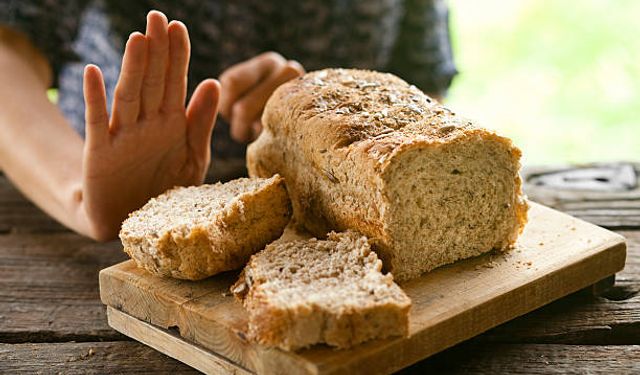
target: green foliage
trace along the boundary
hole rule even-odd
[[[47,96],[49,101],[53,103],[57,103],[58,101],[58,90],[56,89],[50,89],[48,90],[47,91]]]
[[[486,0],[482,1],[454,0],[451,4],[451,23],[456,61],[461,74],[454,81],[448,102],[452,107],[513,138],[523,150],[526,164],[599,161],[606,160],[640,160],[640,1],[628,0],[536,0],[514,1]]]

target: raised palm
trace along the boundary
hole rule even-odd
[[[186,27],[182,23],[174,21],[168,23],[166,17],[157,11],[148,14],[146,35],[137,32],[130,35],[125,50],[120,77],[115,92],[111,118],[107,115],[105,90],[101,71],[91,64],[85,69],[84,86],[86,109],[86,137],[83,170],[83,205],[87,216],[99,237],[108,238],[113,237],[120,223],[129,212],[139,207],[150,198],[173,186],[202,184],[210,159],[210,137],[215,120],[220,89],[218,83],[211,79],[203,81],[194,92],[189,104],[185,109],[190,44]]]

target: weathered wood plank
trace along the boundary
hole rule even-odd
[[[611,163],[609,164],[595,164],[579,166],[553,167],[528,167],[523,170],[524,189],[530,199],[595,224],[611,228],[640,228],[640,163]]]
[[[0,344],[0,374],[26,374],[35,373],[60,374],[199,374],[199,372],[142,344],[135,342],[92,342],[76,343],[39,343],[17,344]]]
[[[627,238],[627,258],[625,269],[616,275],[616,285],[601,296],[594,296],[579,293],[569,296],[494,329],[479,337],[478,340],[498,342],[513,342],[576,344],[640,344],[640,231],[623,231],[618,232]]]
[[[226,358],[215,354],[202,348],[195,346],[191,343],[184,340],[176,333],[161,329],[150,324],[136,319],[109,306],[107,313],[110,325],[116,328],[127,335],[159,351],[179,360],[184,363],[207,374],[233,373],[245,375],[251,374],[251,372]]]
[[[43,341],[51,340],[56,341],[68,339],[87,340],[97,337],[108,339],[123,338],[107,326],[104,311],[98,299],[97,284],[97,273],[99,269],[126,259],[117,242],[106,244],[97,244],[72,234],[47,235],[16,235],[0,236],[0,340],[8,342]],[[496,329],[486,336],[486,340],[516,342],[596,343],[600,341],[615,344],[632,343],[640,322],[640,309],[637,294],[640,289],[640,231],[619,232],[628,238],[627,264],[625,270],[617,275],[617,285],[602,298],[593,298],[577,295],[571,296]]]
[[[445,351],[410,367],[400,373],[476,373],[480,374],[511,373],[564,373],[568,372],[579,373],[625,373],[634,371],[640,363],[637,362],[640,357],[639,346],[628,345],[612,346],[585,346],[529,344],[509,344],[489,343],[472,340]],[[245,369],[225,358],[221,358],[201,348],[194,350],[189,342],[175,334],[138,320],[110,307],[109,316],[111,324],[126,333],[199,369],[208,374],[231,373],[246,373]],[[366,364],[361,367],[351,368],[348,373],[376,373],[376,369],[366,369]]]
[[[62,232],[66,230],[24,199],[4,177],[0,175],[0,233],[15,233],[0,236],[0,341],[11,342],[80,340],[119,340],[124,338],[105,325],[106,318],[97,296],[97,270],[126,258],[117,244],[95,244],[78,236]],[[617,286],[600,298],[575,294],[480,336],[474,342],[457,347],[426,361],[424,369],[446,370],[454,373],[555,372],[557,367],[544,366],[533,353],[545,348],[557,357],[561,366],[566,358],[580,358],[574,348],[588,357],[576,363],[558,367],[558,372],[566,372],[574,368],[580,373],[592,368],[594,372],[611,373],[615,366],[629,358],[637,362],[637,347],[624,345],[639,343],[640,302],[637,295],[640,290],[640,231],[622,231],[628,239],[627,268],[617,276]],[[619,193],[583,193],[579,201],[571,201],[576,194],[555,194],[557,208],[578,211],[583,218],[589,212],[603,213],[601,209],[615,209],[611,216],[614,228],[636,225],[626,216],[616,214],[618,210],[635,210],[638,202]],[[135,350],[130,349],[123,352],[121,360],[111,356],[113,367],[106,367],[101,361],[95,373],[116,372],[137,372],[128,366],[145,362],[148,354],[140,354]],[[105,345],[131,345],[158,356],[169,364],[166,368],[149,364],[150,371],[163,372],[190,373],[188,368],[137,343],[113,342]],[[65,373],[92,373],[92,367],[70,365],[55,353],[45,362]],[[17,367],[4,367],[7,352],[20,352],[22,344],[5,344],[0,347],[0,373],[13,373]],[[589,362],[591,358],[597,358],[600,348],[605,348],[601,366]],[[555,345],[566,344],[615,344],[620,346],[597,346]],[[38,372],[27,360],[18,368]],[[31,236],[35,232],[52,232],[47,235]],[[621,355],[606,350],[620,350]],[[480,360],[473,353],[481,352]],[[44,353],[42,348],[31,351]],[[72,343],[56,345],[86,345]],[[525,361],[521,371],[519,361]],[[84,360],[70,363],[84,364]],[[34,344],[43,347],[50,344]],[[624,373],[623,368],[615,373]],[[38,371],[50,372],[47,368]]]
[[[54,232],[65,232],[69,230],[47,215],[34,205],[27,200],[12,184],[4,175],[0,175],[0,234],[13,233]]]
[[[616,231],[627,239],[627,261],[624,270],[618,275],[617,282],[626,284],[631,283],[636,284],[640,284],[640,230]]]
[[[575,345],[497,344],[480,344],[472,342],[460,345],[404,370],[400,374],[436,373],[459,374],[539,374],[562,373],[618,374],[635,374],[639,372],[640,356],[640,346],[579,346]],[[197,371],[150,348],[136,342],[87,342],[77,343],[0,344],[0,373],[22,373],[100,374],[115,373],[140,374],[200,374]]]
[[[469,342],[450,349],[400,372],[400,374],[423,374],[430,373],[465,374],[607,374],[640,374],[640,345],[608,346],[568,345],[516,344],[493,344]]]
[[[410,314],[410,337],[373,341],[347,350],[337,351],[318,346],[296,353],[287,353],[275,350],[270,351],[246,341],[246,315],[241,306],[230,297],[222,295],[233,281],[225,274],[205,280],[207,294],[202,294],[202,282],[189,283],[155,277],[138,269],[129,261],[103,270],[100,274],[101,297],[104,303],[121,310],[136,318],[166,329],[177,326],[182,336],[245,367],[258,372],[317,373],[386,373],[403,367],[566,295],[579,290],[621,269],[625,258],[625,249],[621,237],[603,229],[541,206],[532,205],[531,220],[513,251],[466,260],[437,270],[402,285],[413,302]]]
[[[104,308],[100,302],[98,288],[98,273],[100,269],[126,259],[117,242],[98,244],[75,234],[67,233],[54,234],[8,235],[0,236],[0,342],[34,342],[72,340],[80,341],[102,339],[123,339],[123,337],[108,327]]]
[[[496,328],[479,337],[481,341],[519,343],[551,343],[574,344],[609,345],[636,344],[640,343],[640,296],[621,301],[612,301],[602,298],[576,294],[563,299]]]

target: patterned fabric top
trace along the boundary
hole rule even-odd
[[[192,56],[189,75],[189,93],[204,78],[217,76],[227,67],[268,50],[277,51],[287,58],[298,60],[308,70],[330,67],[356,67],[392,72],[429,93],[444,95],[456,71],[452,58],[448,29],[448,13],[444,0],[285,0],[281,1],[251,0],[170,1],[166,0],[103,0],[93,1],[71,0],[0,0],[0,23],[26,34],[49,60],[54,70],[55,84],[59,89],[59,107],[80,134],[84,133],[84,105],[82,97],[82,75],[84,64],[91,63],[99,65],[105,76],[109,107],[119,72],[124,43],[131,32],[137,30],[144,32],[146,13],[152,9],[159,9],[169,18],[183,21],[188,27],[192,44]],[[213,149],[214,157],[244,157],[245,147],[230,140],[227,124],[220,119],[214,132]]]

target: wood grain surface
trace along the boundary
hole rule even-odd
[[[44,214],[34,205],[30,202],[26,200],[24,196],[16,190],[8,179],[0,173],[0,234],[19,233],[37,233],[60,232],[69,232],[66,228],[48,216]]]
[[[446,266],[402,285],[413,302],[410,317],[410,337],[383,340],[367,343],[348,350],[335,350],[321,346],[295,353],[266,349],[246,342],[246,315],[241,305],[228,295],[228,287],[235,281],[236,273],[227,273],[198,283],[157,277],[137,268],[131,260],[101,271],[100,276],[101,297],[104,303],[137,318],[162,328],[178,327],[182,337],[257,373],[388,373],[402,368],[566,295],[588,286],[622,269],[625,262],[625,243],[621,236],[585,222],[533,203],[529,222],[515,249],[506,253],[495,253]],[[156,345],[171,339],[165,336],[157,338]]]
[[[177,361],[108,328],[105,310],[98,297],[98,269],[125,260],[118,243],[97,244],[70,233],[26,200],[0,173],[0,337],[0,374],[27,373],[95,374],[114,373],[153,374],[189,374],[198,372]],[[640,228],[633,216],[626,215],[634,201],[633,192],[607,191],[591,192],[575,191],[570,188],[544,188],[544,194],[525,183],[526,193],[535,200],[552,197],[551,204],[561,210],[563,201],[597,201],[610,210],[614,229],[627,238],[628,249],[626,269],[617,274],[616,285],[601,296],[593,296],[587,293],[575,293],[487,332],[403,370],[407,374],[438,373],[467,374],[526,373],[537,374],[565,373],[592,374],[639,374],[640,333]],[[595,215],[583,216],[584,211],[576,210],[573,214],[598,223]],[[563,170],[567,167],[537,168],[538,172]],[[79,254],[64,249],[83,248]],[[60,296],[64,297],[62,307],[55,301]],[[69,305],[74,306],[72,311],[64,313]],[[607,201],[615,202],[608,208]],[[87,354],[93,347],[94,355]]]
[[[31,374],[35,373],[46,374],[164,374],[180,375],[201,373],[188,366],[174,360],[153,349],[139,343],[138,342],[73,342],[49,343],[0,344],[0,369],[3,374]]]
[[[67,340],[77,340],[122,339],[121,335],[110,329],[106,323],[106,316],[99,300],[99,292],[97,286],[97,275],[100,269],[127,258],[119,249],[119,243],[98,244],[72,233],[45,234],[11,234],[0,236],[0,342],[37,342]]]
[[[126,335],[176,359],[192,367],[208,374],[238,374],[247,375],[253,373],[248,370],[224,357],[215,354],[209,351],[183,339],[178,333],[162,329],[133,317],[111,307],[107,307],[108,324]]]

